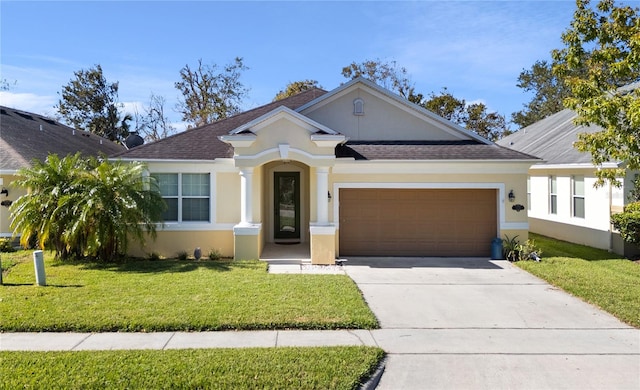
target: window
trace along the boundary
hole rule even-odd
[[[531,178],[529,175],[527,178],[527,210],[530,211],[531,211]]]
[[[155,173],[151,175],[157,180],[162,197],[167,205],[167,209],[163,216],[164,221],[188,222],[195,221],[210,221],[210,174],[182,173]]]
[[[552,214],[557,214],[557,178],[554,176],[550,176],[549,179],[549,213]]]
[[[578,218],[585,218],[585,199],[584,176],[574,176],[572,179],[572,209],[573,217]]]

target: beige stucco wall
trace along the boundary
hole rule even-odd
[[[418,116],[417,112],[403,105],[390,103],[390,99],[384,99],[377,95],[362,88],[356,88],[324,105],[312,107],[302,113],[320,123],[345,135],[351,140],[458,140],[462,138],[444,131]],[[358,116],[353,114],[353,101],[358,98],[364,99],[364,115]]]
[[[133,256],[144,257],[148,257],[152,252],[167,258],[175,257],[178,252],[186,251],[191,257],[196,247],[200,247],[205,258],[211,250],[216,250],[224,257],[233,257],[234,250],[233,235],[233,231],[158,231],[157,238],[154,242],[149,237],[144,248],[137,244],[131,244],[129,250],[129,254]]]
[[[220,173],[216,173],[216,188],[214,196],[216,205],[216,211],[215,222],[233,224],[240,222],[240,175],[236,172],[222,172]]]

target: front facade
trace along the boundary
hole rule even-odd
[[[597,169],[618,168],[620,164],[612,162],[599,167],[594,166],[588,153],[581,153],[573,147],[579,133],[599,131],[597,127],[575,126],[574,121],[576,115],[573,111],[564,110],[497,141],[501,145],[525,153],[533,154],[540,157],[543,161],[530,167],[527,182],[527,205],[531,232],[567,241],[607,250],[624,255],[635,255],[638,249],[633,245],[625,244],[618,233],[612,228],[610,216],[614,213],[621,212],[628,201],[628,196],[636,173],[628,172],[625,177],[619,179],[620,186],[613,186],[608,183],[600,187],[595,187]]]
[[[333,264],[337,257],[360,256],[460,256],[489,257],[491,240],[506,234],[526,237],[528,229],[527,213],[514,206],[525,202],[527,169],[537,160],[528,155],[500,147],[441,118],[363,79],[356,79],[329,92],[316,89],[150,144],[141,146],[114,157],[147,162],[150,175],[156,177],[169,208],[157,240],[137,249],[135,254],[144,255],[153,252],[166,256],[197,247],[241,259],[259,258],[266,245],[308,244],[312,264]],[[513,202],[508,199],[509,192],[517,194]]]

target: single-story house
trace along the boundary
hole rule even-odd
[[[10,227],[10,221],[9,205],[17,198],[27,193],[26,189],[12,185],[17,171],[22,168],[29,167],[34,159],[44,161],[49,154],[56,154],[61,157],[79,152],[86,156],[110,155],[122,151],[124,147],[91,133],[76,130],[44,116],[7,107],[0,105],[0,237],[8,238],[13,236],[13,231]]]
[[[620,162],[609,162],[599,168],[593,164],[589,153],[581,152],[574,148],[579,133],[602,131],[598,126],[577,126],[574,122],[577,114],[569,109],[565,109],[504,138],[498,141],[499,145],[524,153],[535,155],[544,160],[529,169],[527,184],[527,202],[530,231],[559,239],[602,249],[629,256],[637,254],[639,250],[633,245],[625,244],[610,222],[610,216],[614,213],[622,211],[628,200],[629,193],[633,188],[633,181],[637,172],[627,172],[625,177],[619,179],[620,187],[613,186],[608,183],[601,187],[594,187],[597,169],[618,168],[622,166]]]
[[[367,80],[358,78],[329,91],[311,89],[294,96],[259,107],[211,124],[189,130],[112,156],[119,159],[146,162],[150,175],[155,176],[168,207],[163,228],[158,231],[158,239],[132,251],[139,255],[157,254],[169,256],[198,247],[238,259],[260,258],[264,248],[272,245],[298,243],[308,245],[312,264],[333,264],[337,256],[490,256],[492,239],[508,234],[526,238],[529,226],[526,212],[519,203],[525,203],[527,171],[537,158],[495,144],[430,112]]]

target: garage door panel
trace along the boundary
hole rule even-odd
[[[486,189],[340,189],[340,255],[406,256],[488,256],[490,251],[490,242],[496,236],[497,227],[496,190]]]

